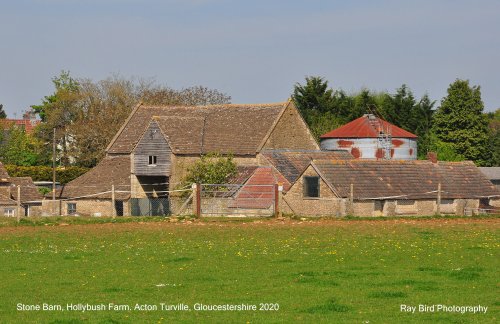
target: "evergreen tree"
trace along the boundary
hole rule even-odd
[[[447,91],[448,95],[441,101],[441,105],[434,114],[433,123],[433,131],[441,142],[448,143],[452,145],[457,154],[462,155],[466,159],[474,161],[479,165],[484,165],[488,163],[490,152],[488,147],[489,141],[487,120],[483,112],[483,103],[481,99],[480,86],[475,86],[471,87],[468,80],[462,80],[458,79],[450,85]]]
[[[328,88],[328,81],[326,81],[321,77],[306,77],[306,84],[302,85],[298,83],[295,85],[292,97],[297,107],[304,117],[313,114],[323,113],[327,111],[331,110],[333,101],[333,90]]]
[[[5,119],[7,117],[6,113],[3,108],[3,104],[0,104],[0,119]]]

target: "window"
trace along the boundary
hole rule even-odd
[[[76,214],[77,210],[76,209],[76,203],[67,203],[67,214],[70,215]]]
[[[4,208],[4,216],[10,217],[14,217],[15,215],[15,209],[13,208]]]
[[[320,186],[319,177],[315,176],[305,176],[304,179],[304,197],[311,198],[318,198],[320,193],[319,186]]]
[[[148,159],[148,165],[156,165],[157,161],[157,156],[149,156]]]

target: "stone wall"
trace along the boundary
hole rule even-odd
[[[280,118],[265,144],[264,144],[263,149],[302,149],[319,150],[319,146],[309,130],[309,129],[292,102],[290,102]]]
[[[282,212],[286,213],[290,213],[298,215],[311,216],[345,216],[346,212],[346,203],[345,199],[340,199],[336,197],[326,183],[320,178],[320,198],[312,198],[304,197],[303,188],[304,184],[302,175],[295,183],[286,194],[283,195],[281,207]],[[303,175],[308,176],[319,176],[312,166],[309,166],[306,170]]]

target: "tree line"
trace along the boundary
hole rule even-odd
[[[297,83],[294,87],[292,97],[298,108],[317,139],[323,134],[355,119],[367,113],[373,113],[385,120],[418,136],[418,153],[420,159],[425,159],[427,152],[432,151],[437,153],[440,160],[451,161],[472,160],[479,166],[500,166],[500,108],[493,113],[484,113],[484,105],[481,99],[480,87],[470,85],[468,80],[455,80],[447,90],[447,96],[442,99],[439,105],[435,110],[436,101],[431,100],[427,94],[418,99],[414,95],[410,88],[404,84],[393,93],[383,92],[375,92],[365,89],[353,94],[348,94],[342,90],[335,90],[328,87],[328,81],[320,76],[307,77],[304,84]]]
[[[69,72],[64,71],[52,79],[55,92],[44,97],[40,103],[31,106],[32,111],[39,115],[42,123],[36,127],[32,135],[28,135],[21,128],[4,126],[0,134],[0,159],[3,163],[22,166],[51,165],[53,130],[56,129],[57,163],[61,166],[94,167],[104,155],[106,147],[129,115],[135,105],[140,102],[151,105],[201,105],[230,103],[231,97],[217,90],[199,86],[176,90],[164,85],[157,84],[154,80],[130,79],[114,76],[96,82],[89,79],[71,77]],[[419,158],[425,158],[428,151],[437,152],[440,160],[456,161],[471,160],[482,166],[500,166],[500,108],[492,113],[485,113],[479,86],[471,86],[467,80],[456,80],[448,87],[447,94],[438,105],[426,95],[416,98],[410,88],[404,84],[393,92],[376,92],[364,89],[352,94],[330,88],[327,80],[321,77],[306,77],[304,84],[296,83],[293,88],[292,97],[316,138],[367,113],[373,113],[393,124],[417,135]],[[5,112],[0,104],[0,118],[6,118]]]

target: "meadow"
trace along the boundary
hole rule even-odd
[[[500,307],[500,290],[498,270],[500,266],[499,240],[500,218],[470,219],[409,219],[382,220],[324,220],[320,221],[268,220],[245,222],[183,222],[171,223],[163,221],[52,226],[0,226],[0,323],[132,323],[203,322],[276,323],[300,322],[311,323],[335,322],[346,323],[412,323],[433,322],[456,323],[498,323]],[[488,306],[487,313],[425,312],[402,312],[401,305],[415,306],[428,305]],[[212,305],[255,305],[258,310],[195,310],[197,304]],[[67,304],[100,306],[104,309],[84,311],[68,308]]]

